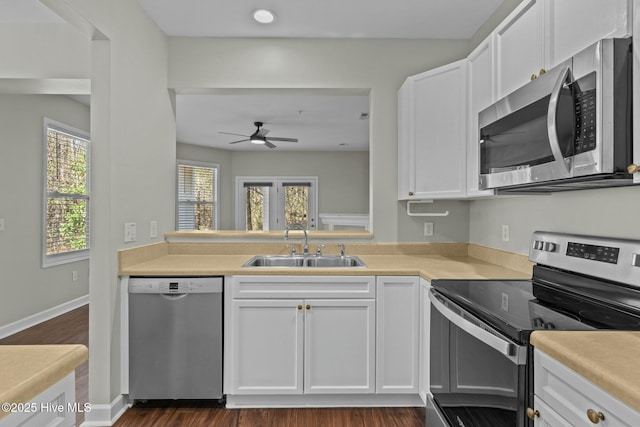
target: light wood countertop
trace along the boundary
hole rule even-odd
[[[573,370],[621,401],[640,412],[640,368],[637,361],[640,350],[640,332],[616,331],[536,331],[531,334],[530,343]]]
[[[469,256],[469,245],[461,243],[443,244],[347,244],[348,255],[357,255],[366,264],[367,268],[242,268],[243,264],[256,254],[286,254],[286,247],[281,245],[249,243],[239,244],[223,244],[163,243],[119,252],[119,275],[124,276],[144,276],[259,275],[263,274],[282,275],[405,275],[420,276],[429,280],[437,278],[507,278],[518,279],[531,277],[531,265],[525,256],[487,248],[483,251],[474,248],[473,256]],[[327,248],[324,253],[335,254],[335,248]]]
[[[5,345],[0,347],[0,403],[27,403],[54,384],[63,379],[77,367],[88,359],[88,348],[83,345]],[[0,411],[0,419],[11,413]]]

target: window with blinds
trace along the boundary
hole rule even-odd
[[[218,216],[218,190],[218,172],[219,166],[215,164],[196,162],[179,161],[177,169],[177,230],[217,230]]]
[[[44,201],[43,218],[45,234],[43,241],[43,266],[45,267],[88,258],[90,235],[89,209],[90,203],[90,140],[87,133],[50,119],[44,119]]]

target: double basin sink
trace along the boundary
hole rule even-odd
[[[367,267],[366,265],[359,257],[355,256],[325,255],[260,255],[252,258],[243,265],[242,268],[255,267],[281,267],[298,268],[302,267],[321,268]]]

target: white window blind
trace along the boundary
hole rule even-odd
[[[217,229],[218,215],[218,165],[198,162],[179,161],[177,171],[177,230],[212,230]]]
[[[90,238],[90,223],[89,219],[90,197],[90,139],[86,133],[50,119],[44,119],[44,199],[43,220],[44,226],[43,251],[43,266],[56,265],[88,258]]]

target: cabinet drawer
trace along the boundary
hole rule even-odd
[[[288,298],[375,298],[375,276],[233,276],[230,285],[226,289],[231,292],[231,297],[236,299],[241,298],[279,299]]]
[[[593,410],[604,415],[604,419],[598,422],[598,426],[614,426],[618,427],[625,426],[640,426],[640,414],[619,400],[609,394],[566,366],[536,348],[534,355],[535,380],[534,381],[535,395],[541,399],[572,426],[592,425],[587,416],[587,410]]]

